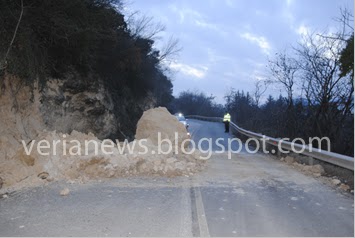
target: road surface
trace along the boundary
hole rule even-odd
[[[64,182],[55,182],[43,187],[33,188],[20,191],[0,200],[0,236],[350,236],[354,237],[354,218],[353,195],[340,192],[316,179],[305,175],[289,166],[263,154],[247,154],[244,147],[240,154],[234,155],[229,161],[225,154],[216,154],[208,162],[206,170],[192,177],[164,178],[156,177],[119,179],[91,182],[87,184],[68,184]],[[223,132],[223,124],[218,123],[190,120],[190,130],[195,141],[205,136],[215,139],[221,137],[226,138],[230,135]],[[71,192],[67,197],[59,196],[59,191],[64,187],[68,187]]]

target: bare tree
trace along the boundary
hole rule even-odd
[[[140,37],[153,40],[158,38],[159,33],[164,32],[166,29],[165,25],[160,22],[155,22],[153,17],[145,15],[142,15],[137,11],[129,15],[127,19],[128,25],[130,30],[133,37]]]
[[[234,88],[230,88],[226,93],[224,97],[224,99],[226,103],[225,102],[225,107],[227,111],[230,111],[232,106],[234,96],[236,92]]]
[[[170,36],[170,37],[160,52],[159,59],[161,62],[164,61],[169,61],[175,58],[182,49],[183,48],[179,46],[179,42],[177,38],[175,38],[172,36]]]
[[[347,33],[350,32],[350,33],[354,31],[353,25],[354,25],[353,15],[352,14],[349,10],[345,8],[341,8],[340,11],[341,16],[338,18],[336,18],[336,21],[340,22],[342,25],[342,30],[341,30],[339,35],[342,40],[347,40],[345,39],[351,36]]]
[[[346,8],[340,8],[340,17],[338,17],[334,19],[335,21],[340,23],[341,25],[339,28],[340,30],[334,33],[328,34],[317,34],[317,36],[330,39],[339,40],[345,42],[353,35],[354,30],[353,25],[354,25],[353,16],[351,12]]]
[[[261,98],[266,91],[269,85],[270,81],[264,80],[259,80],[255,82],[255,85],[254,98],[256,106],[259,107],[260,101]]]
[[[340,75],[340,64],[339,60],[343,44],[342,40],[331,37],[322,37],[318,35],[307,35],[296,50],[300,58],[300,64],[302,71],[303,86],[305,91],[309,106],[313,108],[313,114],[310,119],[312,128],[315,128],[315,133],[320,136],[327,136],[335,140],[340,129],[344,121],[349,115],[353,109],[353,97],[354,87],[350,75],[344,76]]]
[[[159,34],[166,30],[166,26],[160,22],[155,22],[153,17],[142,15],[137,11],[132,13],[128,16],[127,20],[132,36],[136,38],[138,37],[142,37],[146,39],[149,39],[154,41],[160,39]],[[173,60],[178,54],[182,49],[179,45],[179,40],[171,35],[166,42],[159,51],[159,56],[158,58],[160,62]]]
[[[296,74],[299,69],[299,65],[296,59],[287,56],[286,53],[278,53],[280,54],[276,54],[276,56],[275,60],[270,60],[269,63],[269,67],[271,71],[272,76],[276,79],[276,82],[282,84],[285,89],[287,93],[288,103],[288,104],[290,108],[293,104],[293,95],[294,87],[296,83]]]

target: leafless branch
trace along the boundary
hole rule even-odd
[[[288,101],[289,105],[291,105],[293,101],[293,94],[294,86],[296,82],[296,74],[299,69],[299,65],[295,59],[287,56],[286,53],[281,53],[277,55],[275,60],[270,60],[269,63],[269,67],[272,75],[276,80],[276,82],[282,84],[286,90],[288,95]]]
[[[260,100],[262,96],[266,91],[269,85],[269,81],[263,80],[257,80],[255,84],[254,99],[257,106],[259,106]]]
[[[163,61],[168,61],[177,55],[182,49],[179,45],[179,43],[178,39],[177,39],[172,36],[171,36],[164,47],[163,48],[160,52],[159,60],[162,62]]]
[[[128,18],[127,22],[128,21],[130,28],[133,37],[141,37],[153,40],[157,38],[159,33],[163,32],[166,28],[165,25],[160,22],[154,22],[154,18],[145,15],[141,16],[139,16],[139,12],[133,12]]]

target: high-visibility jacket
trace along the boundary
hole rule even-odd
[[[228,113],[224,115],[223,121],[225,122],[226,121],[230,122],[231,121],[231,117],[229,113]]]

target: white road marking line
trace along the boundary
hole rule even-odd
[[[202,196],[199,188],[195,187],[194,190],[195,190],[194,194],[195,194],[196,207],[197,213],[198,221],[200,232],[200,237],[210,237],[210,235],[207,222],[204,208],[202,198]]]
[[[192,216],[191,212],[188,208],[192,207],[191,206],[190,190],[185,188],[182,189],[181,202],[181,206],[180,225],[178,236],[181,237],[190,237],[192,236],[192,232],[190,224],[192,223]]]

